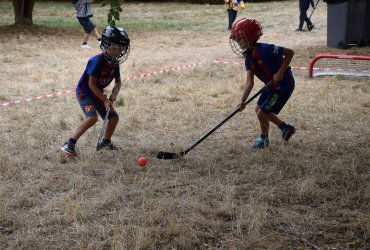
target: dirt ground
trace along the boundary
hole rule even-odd
[[[119,152],[94,151],[101,121],[82,136],[77,145],[79,156],[74,159],[64,156],[59,149],[79,122],[84,118],[73,93],[9,106],[0,107],[2,145],[0,152],[0,249],[370,249],[370,157],[369,148],[370,128],[370,78],[321,77],[308,79],[307,65],[316,55],[322,53],[370,55],[370,47],[342,50],[326,47],[326,4],[314,14],[316,29],[311,32],[294,33],[298,16],[294,1],[268,4],[250,3],[246,12],[241,12],[239,16],[253,16],[262,22],[265,32],[260,40],[291,48],[296,52],[292,64],[296,80],[296,88],[280,117],[297,127],[297,132],[287,145],[280,145],[280,130],[272,126],[270,134],[271,146],[265,150],[254,151],[249,147],[259,133],[258,122],[254,112],[254,102],[181,159],[166,161],[154,158],[160,150],[178,152],[184,150],[236,108],[246,76],[241,59],[233,54],[229,46],[226,14],[221,6],[175,5],[171,13],[185,22],[196,22],[205,17],[209,28],[167,29],[162,30],[127,28],[131,42],[131,55],[121,68],[122,79],[193,63],[204,64],[125,82],[116,104],[121,120],[112,140],[123,148]],[[74,89],[89,57],[99,53],[99,42],[90,40],[91,50],[83,50],[80,46],[82,30],[78,29],[50,28],[36,24],[28,29],[8,25],[0,27],[0,87],[0,104]],[[145,10],[137,11],[144,16],[161,11],[166,5],[149,4]],[[150,162],[145,169],[139,169],[135,163],[139,156],[146,156]],[[127,15],[135,15],[137,5],[127,4]],[[283,17],[274,11],[278,7],[287,11]],[[262,87],[262,83],[257,80],[253,92]],[[44,10],[37,9],[38,16],[46,14]],[[194,20],[185,14],[193,10]],[[225,65],[214,60],[231,62]],[[223,15],[218,20],[211,15]]]

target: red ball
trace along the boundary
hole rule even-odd
[[[137,165],[141,167],[145,167],[148,162],[148,161],[144,156],[140,156],[142,157],[139,157],[137,161]]]

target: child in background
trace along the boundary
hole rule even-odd
[[[119,148],[111,142],[111,138],[119,121],[119,117],[113,106],[121,87],[120,69],[119,64],[125,61],[129,55],[130,47],[130,40],[126,31],[122,28],[113,28],[109,27],[103,30],[102,41],[100,46],[103,52],[89,59],[85,70],[79,81],[76,90],[76,97],[86,117],[77,127],[67,142],[62,146],[61,150],[72,157],[77,155],[75,148],[78,139],[91,127],[98,121],[98,113],[104,119],[109,108],[108,121],[101,145],[97,145],[97,150],[101,148],[105,148],[109,150],[115,150]],[[108,99],[103,93],[104,89],[110,84],[114,77],[115,85]]]
[[[238,11],[239,6],[243,9],[245,8],[245,4],[243,0],[225,0],[225,4],[227,5],[228,19],[228,30],[231,30],[233,24],[236,19]]]
[[[307,16],[307,11],[309,8],[311,3],[312,8],[315,9],[316,7],[313,1],[314,0],[299,0],[300,18],[299,27],[294,31],[302,31],[302,30],[304,23],[305,22],[306,22],[308,31],[310,31],[314,28],[314,24],[311,21]]]
[[[261,43],[256,43],[263,34],[261,24],[253,19],[249,19],[243,18],[233,25],[230,38],[230,42],[233,52],[245,57],[245,65],[247,73],[246,82],[239,106],[242,111],[245,107],[244,103],[251,91],[254,85],[254,76],[256,75],[260,80],[266,84],[273,80],[271,87],[265,89],[259,97],[255,111],[260,124],[261,133],[256,140],[252,148],[257,149],[264,148],[269,145],[269,140],[268,135],[271,122],[277,126],[281,131],[282,140],[287,142],[296,131],[294,127],[284,122],[277,116],[284,106],[290,97],[295,87],[295,81],[290,67],[289,66],[294,54],[293,50],[271,44]]]
[[[87,49],[92,48],[87,44],[89,36],[90,35],[94,36],[100,43],[101,39],[101,38],[96,28],[95,24],[90,20],[93,15],[89,4],[95,0],[72,0],[72,2],[75,8],[76,12],[77,18],[79,22],[83,28],[85,32],[83,36],[83,42],[81,46],[82,48]]]

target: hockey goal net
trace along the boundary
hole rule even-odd
[[[329,54],[320,54],[314,58],[311,62],[309,67],[309,71],[310,77],[327,76],[334,76],[339,75],[343,76],[366,77],[370,77],[370,57],[368,56],[339,55]]]

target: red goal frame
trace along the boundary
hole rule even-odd
[[[309,67],[309,76],[310,78],[314,77],[313,73],[314,69],[323,72],[328,69],[324,68],[314,68],[316,62],[320,60],[320,59],[324,59],[343,60],[352,60],[369,61],[369,65],[370,63],[370,56],[362,56],[348,55],[328,54],[320,54],[315,57],[315,58],[311,60]],[[342,69],[334,69],[336,68],[332,69],[331,68],[332,72],[337,71],[339,76],[341,71],[346,71]],[[369,69],[363,72],[367,72],[365,76],[368,75],[370,76],[370,66]],[[331,74],[327,74],[329,75],[333,75],[333,73]],[[356,76],[356,74],[353,75]]]

